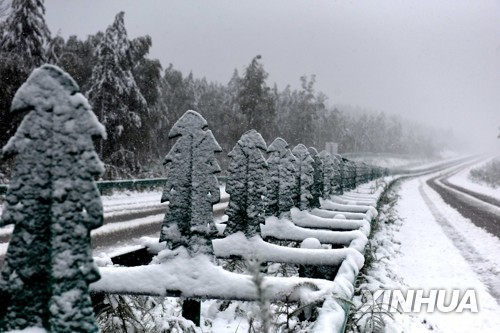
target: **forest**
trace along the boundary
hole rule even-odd
[[[128,38],[124,12],[118,13],[105,31],[99,31],[82,39],[76,36],[65,39],[58,35],[52,35],[44,19],[45,10],[43,0],[29,1],[14,1],[10,9],[7,1],[0,1],[0,83],[0,146],[4,146],[15,131],[23,116],[22,112],[10,113],[10,104],[16,91],[33,69],[45,63],[57,65],[74,78],[89,101],[100,122],[106,126],[107,139],[95,139],[96,148],[107,169],[102,179],[143,178],[160,176],[164,170],[160,163],[173,144],[168,139],[168,132],[177,119],[188,110],[195,110],[206,118],[223,150],[219,158],[223,171],[228,166],[227,154],[243,133],[250,129],[258,130],[268,144],[278,137],[283,137],[292,147],[300,143],[323,150],[327,142],[337,143],[339,154],[361,152],[432,156],[436,156],[449,144],[453,133],[410,123],[400,117],[382,112],[351,112],[355,107],[336,105],[315,88],[315,75],[304,75],[299,78],[300,88],[294,90],[289,84],[284,89],[268,82],[269,73],[264,68],[265,57],[257,54],[239,69],[235,69],[227,83],[213,82],[190,73],[183,73],[171,64],[165,67],[158,60],[147,57],[154,41],[147,35],[132,39]],[[3,163],[0,172],[6,179],[10,173],[11,164]]]

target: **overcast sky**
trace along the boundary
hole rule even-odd
[[[130,38],[149,34],[153,41],[151,57],[159,59],[165,68],[170,63],[185,74],[192,71],[195,76],[226,83],[236,67],[241,72],[255,55],[262,54],[264,67],[269,74],[268,85],[276,83],[281,90],[288,84],[298,89],[300,76],[316,74],[316,89],[327,94],[330,104],[350,104],[401,115],[443,127],[452,127],[457,135],[481,142],[481,147],[494,146],[500,151],[498,136],[500,121],[500,0],[414,0],[340,1],[326,0],[178,0],[174,1],[156,0],[46,0],[46,20],[53,35],[59,34],[65,38],[75,34],[83,38],[100,30],[104,31],[119,11],[125,11],[125,22]]]

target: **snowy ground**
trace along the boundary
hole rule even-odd
[[[390,223],[382,223],[381,228],[372,241],[374,247],[380,246],[375,252],[375,257],[379,259],[368,274],[367,281],[361,287],[373,290],[380,289],[423,289],[428,291],[432,288],[449,290],[454,289],[466,290],[474,289],[480,312],[444,313],[439,312],[396,315],[394,321],[389,321],[385,332],[442,332],[446,333],[493,332],[500,332],[500,260],[500,239],[477,227],[469,220],[464,218],[455,210],[446,204],[437,193],[425,184],[425,180],[430,178],[436,174],[403,182],[398,192],[400,197],[395,207],[397,217]]]
[[[491,161],[493,159],[499,157],[498,156],[494,157],[490,157],[482,160],[476,164],[470,166],[460,171],[448,179],[450,183],[461,187],[466,188],[478,193],[490,196],[497,199],[500,199],[500,188],[493,188],[487,185],[478,183],[471,180],[470,175],[470,171],[473,169],[480,168]]]

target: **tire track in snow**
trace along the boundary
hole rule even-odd
[[[425,203],[436,220],[441,227],[444,233],[452,242],[472,268],[479,278],[486,286],[491,294],[500,306],[500,282],[498,278],[500,275],[500,269],[495,266],[492,262],[483,258],[479,252],[458,232],[451,222],[443,215],[435,204],[434,204],[425,191],[422,182],[419,186],[419,192]]]

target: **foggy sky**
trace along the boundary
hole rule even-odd
[[[264,67],[269,74],[268,85],[276,83],[281,90],[288,84],[298,89],[300,76],[316,74],[316,90],[321,91],[329,97],[329,104],[347,104],[400,115],[442,127],[451,127],[459,137],[480,143],[480,147],[495,147],[500,153],[500,141],[497,137],[500,124],[500,1],[492,0],[395,0],[359,1],[307,0],[177,0],[173,1],[153,0],[46,0],[46,20],[53,35],[59,34],[65,38],[75,34],[82,38],[106,29],[119,11],[125,11],[125,22],[130,38],[148,34],[152,37],[153,45],[150,56],[159,59],[165,69],[171,63],[186,75],[191,71],[196,76],[227,84],[235,68],[241,73],[255,55],[262,54]]]

